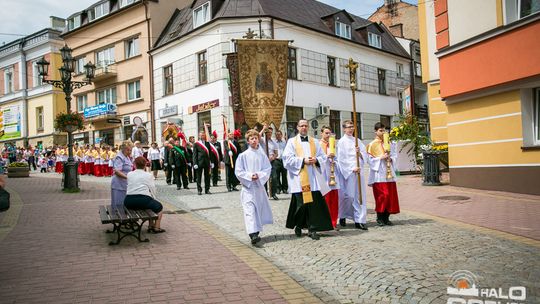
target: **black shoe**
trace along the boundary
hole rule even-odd
[[[377,219],[377,221],[376,221],[378,226],[385,226],[385,224],[381,219]]]
[[[171,185],[171,182],[167,182],[167,185]]]
[[[255,236],[255,237],[251,239],[251,244],[254,245],[255,245],[261,241],[261,238],[259,236]]]
[[[181,190],[182,188],[181,187],[177,187],[177,190]]]
[[[275,194],[281,194],[281,190],[277,190],[277,193]]]
[[[309,232],[308,235],[311,239],[315,240],[319,240],[320,238],[320,236],[315,232]]]
[[[218,186],[217,183],[212,185],[214,186],[212,187],[217,187]]]
[[[301,237],[302,235],[302,229],[299,227],[295,227],[295,234],[297,237]]]
[[[272,198],[275,200],[279,200],[279,199],[275,194],[271,196],[273,197]]]
[[[202,192],[200,191],[198,191],[198,195],[202,195]]]
[[[185,186],[184,189],[189,190],[191,189],[187,186]]]
[[[209,191],[205,191],[205,194],[213,194]]]
[[[385,225],[392,226],[394,225],[390,220],[386,220],[385,223]]]
[[[341,227],[346,227],[346,219],[343,218],[339,220],[339,223]]]
[[[238,191],[240,190],[236,188],[236,187],[235,185],[232,189],[232,191]]]
[[[363,230],[368,230],[367,226],[365,224],[359,223],[355,223],[355,228]]]
[[[228,188],[228,192],[232,192],[233,191],[232,188]]]

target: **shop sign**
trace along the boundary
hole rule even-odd
[[[189,114],[201,112],[205,111],[210,110],[219,106],[219,99],[218,99],[211,101],[196,105],[189,107]]]
[[[166,107],[160,110],[160,118],[163,118],[176,115],[178,114],[178,107],[177,105],[173,105],[175,106]]]
[[[90,107],[86,107],[84,110],[84,117],[86,118],[95,117],[101,115],[106,115],[111,114],[115,115],[116,113],[116,105],[107,103],[103,103],[95,106]]]

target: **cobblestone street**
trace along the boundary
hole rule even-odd
[[[324,233],[320,241],[314,241],[307,237],[297,238],[291,230],[284,228],[290,195],[280,194],[280,201],[271,201],[275,223],[264,228],[262,247],[252,249],[279,268],[325,303],[446,303],[448,282],[452,273],[459,270],[467,270],[478,276],[478,285],[484,288],[500,288],[507,289],[512,286],[525,286],[527,290],[527,303],[538,303],[540,299],[540,258],[538,241],[461,223],[451,219],[444,219],[407,209],[411,187],[417,187],[418,198],[426,196],[425,191],[440,193],[445,190],[409,185],[414,177],[404,177],[398,187],[402,200],[403,212],[393,217],[394,227],[379,227],[374,224],[373,201],[369,194],[368,232],[357,230],[351,225],[338,231]],[[212,195],[196,196],[195,184],[191,185],[192,190],[178,190],[173,186],[167,186],[161,178],[157,181],[159,198],[165,203],[170,213],[188,212],[215,225],[221,230],[250,247],[244,228],[239,192],[227,192],[223,185],[211,188]],[[518,205],[527,201],[534,202],[535,197],[529,196],[510,203]],[[163,226],[167,227],[176,217],[165,215]],[[109,180],[83,177],[83,189],[85,179],[105,183]],[[486,198],[472,194],[472,198],[480,202]],[[534,210],[540,209],[538,203]]]

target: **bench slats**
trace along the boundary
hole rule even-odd
[[[110,205],[103,205],[99,207],[99,211],[100,217],[102,224],[117,223],[123,223],[133,221],[155,219],[159,216],[150,209],[144,210],[134,210],[128,209],[123,206],[119,208],[114,208]]]

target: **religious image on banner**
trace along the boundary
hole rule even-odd
[[[258,123],[264,123],[278,125],[281,123],[285,102],[287,80],[288,48],[289,41],[277,40],[253,40],[237,40],[238,71],[239,76],[240,98],[245,119],[245,121],[250,127],[254,127]]]

